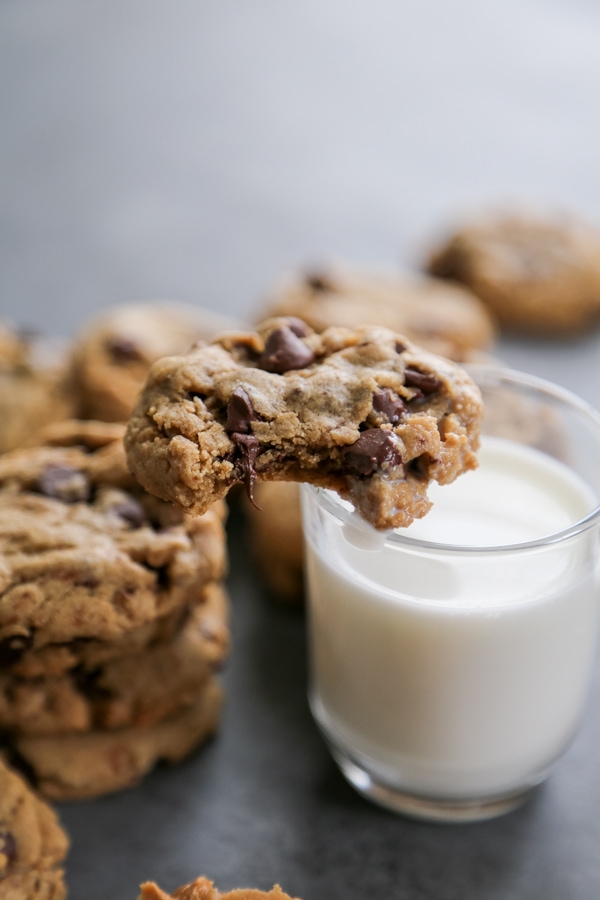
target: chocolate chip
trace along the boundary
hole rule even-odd
[[[379,390],[373,394],[373,409],[377,412],[381,413],[387,417],[388,421],[392,424],[397,424],[408,410],[407,406],[401,398],[395,395],[389,390]]]
[[[259,442],[257,436],[238,433],[233,433],[230,437],[240,452],[241,456],[240,465],[243,473],[245,486],[247,495],[251,503],[258,509],[253,497],[253,489],[257,476],[254,466],[259,452]]]
[[[279,374],[289,371],[303,368],[311,364],[314,360],[314,354],[290,327],[282,327],[272,331],[266,342],[264,351],[257,363],[258,367],[267,371]]]
[[[391,433],[378,428],[374,428],[363,432],[355,443],[343,449],[342,453],[347,470],[350,474],[363,475],[369,475],[386,464],[393,468],[401,462],[401,457],[396,441]]]
[[[141,527],[147,520],[145,509],[137,500],[130,496],[125,496],[122,500],[111,506],[111,510],[128,523],[136,528]]]
[[[297,317],[289,316],[286,320],[287,325],[294,334],[299,337],[305,337],[309,335],[312,330],[305,321]]]
[[[7,866],[17,858],[17,844],[14,835],[9,831],[0,831],[0,872],[9,867]]]
[[[243,387],[239,386],[233,390],[227,408],[227,422],[225,428],[228,433],[242,433],[246,434],[250,432],[250,423],[258,418],[253,408],[251,399]]]
[[[434,376],[409,367],[407,367],[404,372],[405,382],[407,386],[416,388],[421,391],[423,395],[429,395],[439,390],[442,385],[441,381]]]
[[[406,351],[407,350],[407,346],[401,342],[396,340],[395,345],[395,351],[400,354],[401,353]]]
[[[335,285],[333,281],[329,276],[322,272],[313,271],[313,272],[306,272],[304,279],[307,286],[316,292],[331,292],[335,291]]]
[[[123,363],[135,360],[139,360],[143,358],[139,347],[134,340],[126,337],[117,337],[115,336],[107,339],[106,344],[108,350],[110,354],[117,363]]]
[[[156,568],[157,578],[157,584],[161,590],[166,590],[171,587],[173,580],[171,576],[171,570],[168,565],[164,565]]]
[[[59,464],[54,464],[48,466],[40,475],[37,482],[37,488],[40,493],[48,497],[68,503],[82,502],[88,500],[90,496],[90,484],[85,473],[71,466]]]
[[[74,585],[78,587],[82,587],[88,590],[94,590],[100,586],[100,581],[96,577],[89,575],[85,575],[74,579]]]
[[[99,681],[103,674],[102,668],[98,667],[92,670],[86,670],[81,667],[77,667],[73,672],[73,677],[79,691],[88,697],[93,700],[101,700],[111,698],[111,693],[107,688],[100,686]]]
[[[18,661],[21,657],[33,644],[33,634],[26,634],[24,635],[13,635],[0,641],[0,666],[8,666]]]

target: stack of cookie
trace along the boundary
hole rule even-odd
[[[144,492],[127,472],[122,442],[123,426],[106,423],[67,421],[48,428],[44,444],[0,456],[0,726],[8,755],[25,766],[45,796],[60,799],[91,797],[133,784],[159,760],[177,761],[213,733],[218,722],[222,694],[215,675],[228,650],[227,600],[222,584],[226,562],[223,505],[217,504],[200,517],[191,519]]]

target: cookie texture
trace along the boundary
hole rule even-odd
[[[207,590],[207,600],[193,610],[189,620],[171,640],[156,642],[142,652],[119,657],[102,665],[87,670],[83,665],[60,676],[43,675],[35,678],[22,678],[9,671],[0,672],[0,731],[33,736],[80,732],[101,729],[112,730],[125,727],[149,727],[195,701],[211,674],[221,668],[228,652],[228,600],[222,587],[212,584]]]
[[[83,733],[41,737],[14,735],[10,747],[15,759],[24,764],[33,777],[38,791],[49,799],[72,800],[96,797],[134,785],[159,762],[177,763],[212,735],[217,729],[222,701],[222,690],[215,679],[210,678],[192,703],[170,716],[148,727],[132,727],[112,731],[100,730]]]
[[[127,420],[152,363],[160,357],[185,352],[195,340],[208,339],[227,327],[232,327],[232,321],[211,311],[182,304],[164,302],[121,305],[110,309],[89,324],[75,342],[72,363],[73,378],[78,388],[80,417],[116,422]]]
[[[587,328],[600,322],[600,232],[576,221],[528,215],[498,215],[485,218],[459,229],[431,253],[426,265],[430,273],[468,287],[484,302],[504,329],[535,335],[562,336],[580,334]]]
[[[63,900],[66,896],[63,865],[69,846],[69,841],[54,812],[46,803],[39,799],[23,779],[0,760],[0,896],[5,900]]]
[[[76,398],[70,371],[69,355],[65,343],[48,338],[22,335],[0,323],[0,454],[28,444],[35,440],[37,433],[46,425],[72,416],[75,410]]]
[[[142,883],[138,900],[293,900],[290,896],[282,891],[279,885],[275,885],[272,890],[266,892],[254,889],[237,889],[224,893],[219,892],[208,879],[201,877],[194,881],[177,889],[174,893],[170,894],[164,891],[153,882]]]
[[[264,318],[278,316],[294,316],[302,319],[318,332],[332,326],[359,327],[365,325],[382,326],[401,333],[424,348],[458,361],[469,359],[472,351],[487,349],[494,341],[495,328],[489,312],[479,299],[468,289],[433,278],[405,277],[361,272],[347,267],[329,265],[312,271],[290,273],[282,277],[266,300]]]
[[[251,496],[255,480],[305,481],[334,490],[353,503],[360,514],[380,530],[405,525],[428,512],[427,484],[432,479],[445,484],[476,464],[481,403],[478,389],[463,370],[452,362],[415,347],[406,337],[383,328],[330,328],[318,334],[297,318],[269,319],[255,333],[232,332],[184,356],[162,359],[154,365],[127,430],[125,441],[130,469],[146,489],[191,514],[201,515],[235,484],[244,483]]]
[[[7,668],[45,648],[62,650],[75,642],[114,643],[134,634],[138,629],[180,614],[200,601],[204,586],[224,575],[225,553],[222,505],[209,509],[204,517],[190,518],[142,491],[127,471],[121,437],[123,427],[74,423],[68,428],[61,426],[60,444],[16,451],[0,457],[0,662]]]

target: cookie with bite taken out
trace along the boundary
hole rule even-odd
[[[402,335],[380,327],[331,328],[317,334],[298,318],[267,319],[255,332],[229,332],[183,356],[164,358],[153,365],[124,437],[130,470],[146,489],[192,515],[201,515],[233,486],[243,482],[251,498],[256,480],[304,481],[336,491],[379,530],[405,526],[428,511],[427,486],[431,479],[445,484],[475,465],[482,408],[478,388],[458,365],[417,347]]]

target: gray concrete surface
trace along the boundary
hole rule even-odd
[[[330,258],[412,268],[432,238],[471,210],[518,201],[580,213],[600,223],[600,6],[588,0],[505,0],[504,4],[423,0],[306,0],[302,3],[217,0],[5,0],[0,7],[0,305],[2,317],[69,335],[105,305],[165,296],[248,317],[271,280],[286,266]],[[221,737],[184,766],[157,772],[138,788],[97,802],[64,806],[61,814],[74,839],[68,867],[71,898],[133,900],[140,880],[155,878],[170,889],[203,871],[226,889],[240,884],[268,887],[275,881],[305,900],[378,896],[400,900],[588,900],[600,896],[600,719],[598,678],[579,738],[531,805],[496,822],[452,828],[409,823],[366,804],[343,783],[313,727],[306,702],[303,616],[269,607],[249,566],[243,534],[234,526],[232,580],[235,646],[227,677],[229,700]],[[567,385],[600,407],[600,336],[592,334],[575,343],[503,341],[499,352],[509,363]]]

